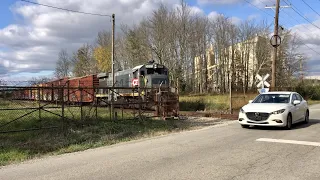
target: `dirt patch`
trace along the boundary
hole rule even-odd
[[[182,129],[189,129],[187,130],[194,129],[200,129],[205,127],[212,126],[219,124],[222,124],[229,121],[233,121],[234,120],[225,119],[210,117],[189,116],[188,116],[183,116],[179,121],[175,121],[177,128]]]

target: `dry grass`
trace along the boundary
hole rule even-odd
[[[230,101],[229,94],[224,94],[226,95],[199,95],[185,96],[181,96],[179,100],[180,102],[180,110],[183,111],[226,111],[229,109],[230,105]],[[236,110],[240,109],[243,105],[247,104],[249,100],[253,99],[257,94],[245,94],[247,95],[239,94],[234,94],[232,98],[233,109]]]
[[[116,121],[104,120],[95,121],[89,122],[85,125],[73,124],[71,121],[65,130],[59,129],[54,129],[14,133],[0,134],[0,166],[22,161],[46,155],[50,155],[74,152],[106,145],[114,144],[119,142],[126,141],[143,137],[156,135],[160,133],[168,133],[174,131],[177,127],[174,122],[159,120],[146,120],[142,121],[136,120],[120,120]],[[188,127],[177,128],[181,130]]]
[[[308,103],[309,105],[320,104],[320,100],[308,100]]]

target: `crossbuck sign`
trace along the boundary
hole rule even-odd
[[[263,77],[262,77],[258,74],[257,73],[256,78],[260,81],[257,85],[258,88],[262,88],[257,90],[259,90],[259,94],[260,93],[268,92],[269,90],[270,84],[266,81],[270,75],[268,74],[267,74]],[[265,88],[266,87],[268,88]]]

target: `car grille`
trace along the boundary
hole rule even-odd
[[[270,114],[268,113],[251,112],[250,112],[246,113],[246,114],[248,118],[248,119],[256,121],[262,121],[267,120]]]
[[[257,123],[259,124],[269,124],[269,122],[263,122],[261,123]],[[254,124],[258,122],[253,122],[249,121],[247,122],[253,124]]]

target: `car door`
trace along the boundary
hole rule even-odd
[[[299,106],[298,105],[294,105],[294,103],[292,103],[296,100],[298,100],[296,95],[294,94],[292,94],[291,104],[293,105],[291,107],[292,119],[293,122],[297,122],[300,118]]]
[[[300,94],[297,93],[296,96],[297,94],[298,100],[302,101],[301,102],[300,107],[299,111],[300,109],[301,119],[304,120],[306,111],[307,111],[307,106],[308,108],[307,103]]]
[[[297,117],[297,121],[301,121],[303,119],[304,115],[304,109],[303,105],[304,105],[302,101],[302,99],[299,95],[295,93],[294,95],[296,100],[298,100],[302,103],[296,105]]]

